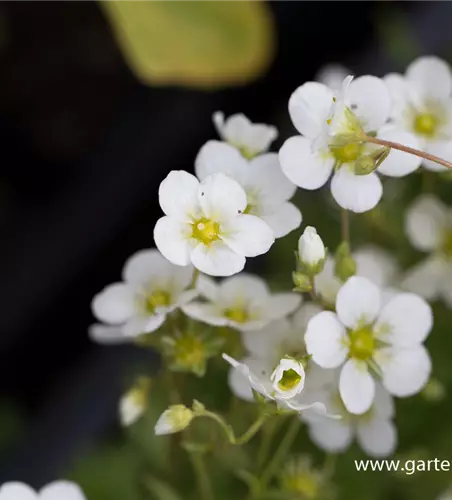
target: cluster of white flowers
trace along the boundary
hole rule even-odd
[[[44,487],[40,490],[36,491],[25,483],[17,482],[8,482],[0,486],[0,500],[85,500],[85,496],[79,486],[74,483],[67,481],[56,481]]]

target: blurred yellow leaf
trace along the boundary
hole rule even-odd
[[[261,75],[269,66],[274,50],[274,26],[270,10],[264,2],[250,0],[234,1],[115,1],[99,2],[110,21],[114,33],[125,58],[131,68],[143,83],[155,85],[179,85],[200,88],[215,88],[245,83]]]

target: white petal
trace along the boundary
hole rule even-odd
[[[183,312],[188,316],[198,321],[209,324],[215,326],[226,326],[228,323],[228,319],[221,315],[221,314],[217,307],[212,305],[198,302],[193,302],[182,307]]]
[[[372,405],[375,393],[375,382],[368,370],[366,363],[350,359],[345,364],[341,371],[339,382],[339,389],[342,400],[348,411],[353,414],[362,414],[368,411]]]
[[[161,183],[159,189],[159,200],[161,208],[165,214],[184,222],[189,222],[192,218],[196,218],[199,211],[198,195],[199,183],[195,176],[184,171],[171,171],[165,179]]]
[[[246,169],[250,176],[250,188],[258,193],[259,197],[263,204],[271,207],[278,206],[292,197],[296,191],[296,187],[286,176],[282,171],[277,153],[267,153],[252,159]]]
[[[428,143],[427,148],[427,152],[442,159],[447,161],[452,162],[452,140],[443,140],[441,141],[436,141]],[[448,168],[430,160],[423,160],[423,165],[429,170],[437,172],[445,171],[450,170]]]
[[[297,336],[300,335],[304,337],[305,332],[308,324],[311,319],[322,311],[322,308],[318,305],[310,302],[302,305],[302,307],[293,315],[292,319],[293,329],[297,332]]]
[[[373,405],[371,410],[373,415],[379,418],[386,419],[390,419],[394,417],[395,413],[395,407],[393,397],[389,393],[380,383],[376,383],[375,390],[375,396]]]
[[[217,301],[219,290],[219,286],[213,279],[208,277],[201,274],[197,279],[196,288],[203,297],[213,302]]]
[[[156,331],[164,322],[166,318],[166,314],[156,314],[150,316],[131,318],[123,327],[123,332],[125,336],[130,338],[134,338],[145,333],[150,333]]]
[[[383,80],[388,89],[392,99],[393,107],[392,112],[392,116],[399,118],[403,111],[410,103],[410,93],[409,84],[403,75],[395,73],[390,73],[383,78]]]
[[[347,99],[352,109],[364,127],[365,131],[375,131],[383,125],[389,117],[391,108],[391,99],[389,91],[383,81],[379,78],[369,75],[356,78],[352,81],[347,92]]]
[[[386,419],[376,418],[372,418],[374,419],[361,421],[358,425],[357,432],[357,438],[361,448],[370,456],[377,457],[384,457],[392,454],[395,450],[397,442],[397,433],[396,428],[392,421]]]
[[[323,421],[312,424],[308,426],[308,432],[311,439],[319,448],[329,452],[340,452],[346,450],[351,444],[353,437],[353,430],[351,425],[341,421],[331,420],[321,420]]]
[[[38,496],[36,492],[29,486],[23,483],[17,482],[8,482],[3,484],[0,488],[0,500],[38,500]]]
[[[361,325],[371,324],[377,316],[380,309],[381,299],[379,290],[377,286],[367,279],[359,276],[353,276],[342,286],[338,293],[336,301],[336,311],[341,322],[349,328],[356,328]]]
[[[201,149],[198,154],[195,161],[195,173],[201,181],[205,179],[210,175],[217,173],[222,173],[237,181],[242,185],[247,176],[247,171],[249,167],[247,161],[236,148],[229,144],[223,142],[210,140]]]
[[[106,287],[98,294],[93,299],[91,305],[94,316],[101,321],[110,324],[120,324],[126,321],[135,314],[135,292],[131,286],[121,283],[116,283]]]
[[[299,136],[295,136],[285,141],[279,152],[279,158],[283,172],[288,178],[292,182],[296,185],[305,189],[312,190],[318,189],[326,183],[333,170],[334,160],[331,156],[326,156],[321,152],[312,152],[312,143],[309,139]]]
[[[343,66],[338,64],[327,64],[320,69],[317,73],[315,79],[326,86],[334,91],[340,91],[344,80],[351,72]]]
[[[174,264],[181,266],[187,266],[190,262],[190,253],[192,249],[189,242],[192,230],[191,225],[181,222],[174,218],[165,216],[158,220],[154,229],[154,240],[157,247],[164,257]]]
[[[199,293],[197,290],[187,290],[183,292],[182,292],[177,298],[175,306],[173,306],[174,308],[179,307],[188,303],[192,301],[196,298],[198,297]],[[173,307],[169,309],[173,310]]]
[[[224,360],[246,377],[248,377],[251,387],[268,399],[273,399],[270,394],[273,390],[269,376],[267,364],[261,360],[255,360],[248,358],[240,362],[229,356],[223,353],[222,356]]]
[[[249,379],[242,373],[236,369],[231,367],[228,374],[228,384],[233,394],[237,397],[246,401],[252,402],[254,399],[253,391],[250,384]]]
[[[353,253],[357,268],[356,275],[367,278],[380,288],[390,284],[394,280],[397,269],[395,258],[388,252],[376,246],[370,245],[363,247]]]
[[[244,268],[245,262],[245,257],[236,253],[227,246],[221,241],[217,241],[208,246],[200,244],[191,252],[191,260],[194,266],[202,272],[212,276],[230,276],[239,272]]]
[[[123,281],[134,284],[147,284],[152,277],[159,276],[169,276],[174,268],[166,258],[156,249],[145,249],[137,252],[127,259],[122,274]]]
[[[266,222],[273,231],[275,238],[280,238],[285,236],[295,229],[296,229],[301,225],[302,219],[302,215],[299,209],[293,204],[289,202],[284,202],[272,215],[260,216]]]
[[[331,186],[331,191],[335,200],[341,207],[357,213],[361,213],[372,209],[377,205],[381,198],[382,194],[382,184],[377,174],[371,173],[367,175],[356,175],[348,168],[344,166],[333,175]]]
[[[265,317],[268,317],[272,319],[278,319],[288,315],[292,313],[300,306],[301,302],[301,298],[300,294],[294,293],[279,293],[271,296],[269,299],[264,311]]]
[[[329,110],[333,103],[334,93],[327,86],[317,82],[308,82],[297,88],[290,98],[289,103],[289,111],[292,121],[299,132],[306,137],[313,139],[321,132],[322,127],[328,116]]]
[[[393,177],[401,177],[409,174],[415,171],[420,166],[422,159],[414,155],[393,149],[392,148],[388,156],[378,168],[378,172],[385,175]],[[409,132],[398,129],[392,126],[387,126],[382,128],[378,132],[378,138],[399,143],[411,148],[420,149],[421,145],[415,135]]]
[[[248,257],[254,257],[266,253],[270,248],[274,242],[274,237],[272,229],[261,219],[251,215],[243,214],[230,220],[228,225],[221,235],[221,239],[236,253]]]
[[[252,302],[257,304],[266,303],[270,293],[269,289],[265,281],[260,277],[246,273],[242,273],[242,274],[223,280],[219,287],[218,298],[218,303],[221,307],[228,308],[236,306],[239,303],[248,303]]]
[[[40,500],[85,500],[85,496],[79,486],[74,483],[67,481],[56,481],[46,486],[40,490]]]
[[[391,300],[382,310],[374,327],[376,332],[380,332],[379,337],[383,340],[396,346],[405,347],[409,347],[423,342],[431,330],[433,323],[433,316],[431,308],[423,298],[411,293],[401,293]]]
[[[316,288],[321,297],[330,304],[334,305],[336,300],[337,294],[343,283],[335,276],[334,271],[335,266],[334,261],[331,257],[327,257],[324,267],[321,273],[316,276]]]
[[[247,205],[247,197],[245,192],[238,182],[222,173],[215,173],[205,178],[201,183],[199,193],[199,201],[205,216],[209,219],[226,222],[240,213],[244,211]]]
[[[436,249],[441,243],[442,233],[446,225],[447,210],[443,203],[436,198],[430,195],[423,195],[418,197],[414,203],[406,211],[405,230],[408,238],[413,246],[417,249],[423,251],[430,251]]]
[[[121,397],[119,405],[119,413],[121,424],[124,426],[129,426],[135,423],[143,414],[146,408],[145,406],[137,404],[137,398],[133,397],[133,395],[127,393]]]
[[[417,59],[409,65],[406,72],[406,76],[411,85],[415,88],[417,92],[425,98],[444,99],[450,96],[452,89],[452,76],[450,68],[446,62],[434,56],[426,56]]]
[[[424,346],[420,345],[412,348],[403,349],[397,348],[385,348],[381,349],[376,353],[375,358],[381,369],[383,374],[383,385],[390,393],[398,397],[405,397],[413,395],[420,391],[427,382],[431,372],[431,361],[428,353]]]
[[[323,311],[311,319],[308,324],[305,337],[307,352],[312,355],[313,361],[323,368],[334,368],[340,366],[344,361],[347,355],[348,350],[345,343],[345,329],[335,314],[329,311]]]
[[[260,330],[242,332],[242,339],[244,346],[251,355],[257,358],[270,359],[274,358],[286,353],[279,352],[282,345],[284,345],[287,340],[291,338],[292,332],[292,327],[287,319],[279,319],[272,322]]]
[[[124,335],[122,326],[114,326],[99,324],[92,324],[88,330],[88,334],[91,340],[103,344],[114,344],[127,342],[130,340]]]
[[[440,292],[442,280],[448,265],[444,260],[436,257],[429,257],[408,270],[403,278],[401,286],[404,289],[418,294],[430,301],[435,300]]]

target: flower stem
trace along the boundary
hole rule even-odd
[[[190,452],[189,455],[196,475],[200,496],[198,497],[202,500],[214,500],[214,496],[212,490],[208,474],[203,458],[202,454],[198,452]]]
[[[350,244],[350,227],[349,214],[348,210],[344,209],[341,209],[341,238],[342,242],[347,242],[345,243]]]
[[[452,169],[452,163],[448,161],[417,149],[402,145],[402,144],[377,138],[364,135],[363,139],[364,141],[376,144],[394,149],[414,155],[424,159],[432,161],[450,169]]]
[[[193,274],[191,283],[190,287],[194,289],[195,288],[196,288],[197,283],[200,273],[200,271],[196,268],[195,267]]]
[[[285,435],[281,441],[272,458],[265,469],[261,477],[260,481],[262,489],[265,489],[268,483],[272,478],[279,466],[281,461],[286,457],[301,426],[301,422],[298,416],[294,416],[292,421]]]
[[[241,445],[247,443],[260,429],[269,416],[262,413],[256,420],[249,428],[246,432],[239,437],[235,439],[235,443],[232,444]]]
[[[310,286],[311,284],[310,294],[312,301],[316,301],[317,299],[317,294],[315,282],[315,278],[316,277],[312,276],[309,278]]]
[[[263,433],[258,452],[257,458],[258,466],[259,470],[261,470],[267,458],[271,448],[272,439],[277,429],[280,418],[272,418],[268,423],[263,430]]]

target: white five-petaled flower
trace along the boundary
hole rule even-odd
[[[363,414],[371,407],[375,393],[375,382],[370,370],[381,374],[383,386],[393,395],[403,397],[414,394],[420,390],[427,381],[431,370],[431,362],[427,351],[422,344],[432,328],[432,312],[430,307],[420,296],[410,293],[398,293],[387,303],[382,305],[381,293],[378,287],[365,278],[353,276],[339,290],[336,301],[336,313],[325,311],[320,313],[310,320],[305,337],[307,349],[314,362],[324,368],[334,368],[342,366],[339,383],[339,391],[345,406],[350,413]]]
[[[244,213],[247,206],[247,197],[245,192],[236,181],[221,173],[210,175],[200,183],[194,176],[184,171],[172,171],[161,184],[159,190],[159,201],[165,216],[158,220],[154,230],[155,243],[163,255],[171,262],[180,266],[187,266],[191,263],[198,269],[207,274],[217,276],[229,276],[240,272],[245,264],[246,257],[252,257],[266,253],[274,242],[272,229],[260,218]]]
[[[383,139],[390,140],[414,147],[418,145],[415,137],[405,131],[401,131],[390,125],[385,125],[390,115],[391,103],[389,92],[382,80],[372,76],[362,76],[352,81],[352,76],[345,79],[341,92],[335,92],[323,84],[316,82],[307,82],[296,90],[292,95],[289,102],[289,111],[293,122],[301,136],[292,137],[285,142],[279,153],[282,170],[290,180],[300,187],[311,190],[319,188],[325,184],[334,170],[331,186],[332,195],[339,205],[354,212],[364,212],[375,207],[382,196],[382,184],[375,171],[364,175],[357,175],[359,162],[375,154],[378,148],[371,144],[360,142],[358,136],[362,130],[367,134],[372,133]],[[384,174],[397,177],[405,175],[415,170],[421,162],[417,157],[392,150],[376,171]]]
[[[452,160],[452,74],[451,69],[445,61],[433,56],[419,57],[409,65],[404,76],[394,73],[387,75],[384,79],[393,99],[391,118],[394,124],[416,136],[420,149],[447,160]],[[423,160],[425,168],[436,171],[446,170],[446,167],[429,160]]]
[[[322,240],[314,227],[307,226],[298,241],[298,252],[300,261],[310,268],[314,269],[321,262],[325,259],[326,253],[325,247]]]
[[[19,482],[9,482],[5,483],[0,486],[0,500],[81,500],[85,500],[85,496],[79,486],[72,482],[61,480],[47,485],[37,492],[32,488],[26,484]]]
[[[237,181],[246,193],[247,203],[244,213],[257,216],[265,221],[272,229],[276,238],[282,237],[301,225],[302,215],[296,206],[288,201],[295,193],[296,187],[283,173],[280,166],[277,153],[268,153],[260,155],[249,160],[242,155],[237,149],[230,144],[223,142],[211,140],[202,147],[197,156],[195,163],[195,171],[198,178],[202,181],[212,174],[220,172]]]
[[[123,282],[111,284],[93,298],[92,309],[94,316],[104,323],[92,325],[90,329],[90,336],[95,340],[102,343],[112,343],[130,340],[144,333],[149,333],[158,329],[166,319],[166,315],[196,297],[198,292],[189,288],[192,280],[193,270],[192,266],[185,268],[173,265],[169,262],[155,249],[138,251],[126,261],[122,274]]]
[[[207,302],[195,301],[183,307],[184,313],[194,319],[216,326],[228,326],[242,331],[255,330],[263,327],[273,320],[281,318],[295,311],[301,302],[300,295],[292,292],[272,294],[264,280],[249,274],[243,273],[238,276],[227,278],[218,283],[207,277],[200,276],[197,283],[197,289],[201,296],[205,298]]]
[[[408,239],[417,250],[429,253],[429,256],[407,272],[402,283],[402,287],[419,294],[428,300],[434,300],[441,297],[448,307],[452,308],[452,209],[443,204],[440,200],[430,195],[422,195],[409,207],[406,213],[405,228]]]
[[[154,431],[156,435],[163,435],[176,433],[181,431],[188,427],[194,417],[193,411],[189,408],[182,404],[177,404],[171,406],[161,414],[155,426]]]
[[[313,395],[322,401],[335,413],[341,416],[341,419],[336,420],[321,418],[308,412],[303,413],[300,417],[307,423],[309,435],[313,442],[322,449],[330,453],[335,453],[345,451],[355,438],[362,449],[369,455],[375,457],[383,457],[392,454],[397,444],[397,430],[393,422],[395,410],[392,397],[380,384],[376,384],[375,391],[375,397],[369,410],[364,415],[354,415],[349,413],[341,403],[336,379],[323,387]]]
[[[219,135],[223,140],[239,150],[244,157],[249,159],[268,150],[272,142],[277,138],[278,134],[277,129],[273,126],[260,123],[252,123],[244,114],[238,114],[232,115],[225,120],[223,113],[219,111],[213,114],[213,121]]]

